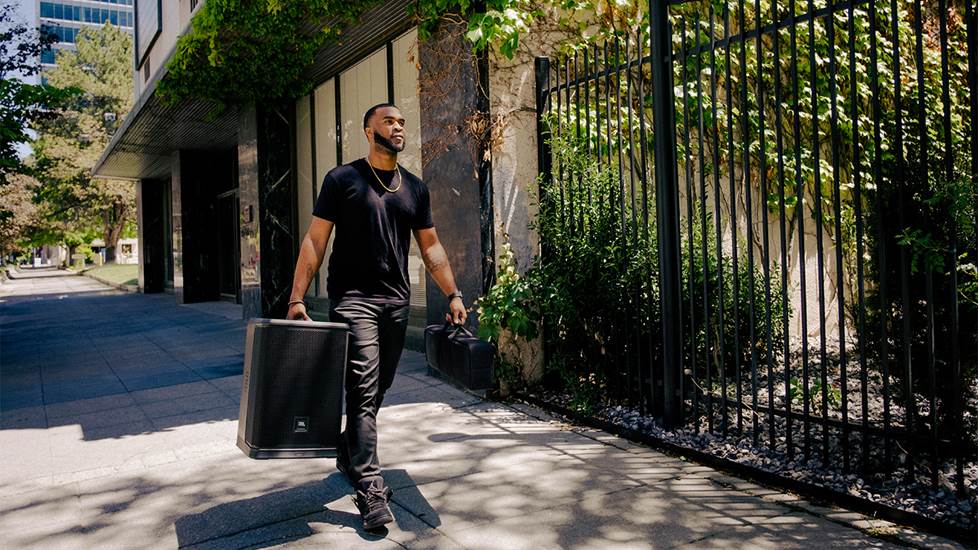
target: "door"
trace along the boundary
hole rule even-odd
[[[220,194],[217,198],[218,236],[218,273],[220,294],[222,299],[240,303],[240,279],[239,258],[240,252],[239,229],[239,205],[237,188]]]

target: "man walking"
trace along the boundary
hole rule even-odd
[[[392,383],[404,343],[409,314],[408,250],[412,231],[427,269],[441,290],[450,297],[450,312],[445,318],[457,324],[465,323],[466,311],[445,252],[434,230],[427,187],[421,180],[397,164],[397,155],[405,146],[405,120],[396,106],[386,102],[367,109],[362,123],[370,151],[366,157],[334,168],[325,176],[309,228],[301,244],[289,304],[288,319],[309,319],[303,298],[321,264],[334,226],[337,233],[329,263],[327,293],[330,300],[329,320],[349,324],[352,330],[346,376],[346,427],[341,439],[336,468],[345,474],[356,491],[355,499],[366,529],[376,529],[394,520],[388,504],[393,491],[383,483],[378,456],[376,417],[385,393]]]

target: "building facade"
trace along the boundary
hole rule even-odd
[[[474,55],[464,39],[464,29],[446,25],[432,38],[420,42],[407,10],[410,0],[391,0],[365,13],[357,25],[344,31],[342,42],[324,47],[307,77],[315,84],[311,94],[276,104],[232,105],[214,119],[207,103],[190,100],[175,106],[163,106],[154,91],[179,36],[187,30],[198,3],[191,0],[165,2],[136,0],[136,103],[94,169],[97,176],[130,179],[137,185],[139,233],[139,285],[143,292],[172,292],[179,303],[226,299],[241,303],[244,317],[284,317],[298,249],[307,228],[323,177],[333,167],[365,156],[367,145],[361,125],[363,112],[371,105],[390,100],[398,105],[406,117],[409,142],[398,161],[424,180],[430,192],[434,221],[468,306],[493,283],[496,233],[491,146],[480,123],[490,119],[486,59]],[[448,302],[426,272],[413,242],[409,265],[412,309],[408,347],[423,348],[423,326],[443,321]],[[327,258],[305,297],[313,318],[325,319],[328,300],[326,293]],[[508,204],[508,220],[516,207]]]
[[[42,53],[41,58],[42,69],[47,70],[55,66],[57,50],[74,50],[78,33],[81,29],[99,27],[106,24],[111,24],[132,32],[134,23],[133,0],[37,0],[36,11],[38,18],[38,26],[58,36],[58,41],[48,50]]]

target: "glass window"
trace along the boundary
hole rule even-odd
[[[51,49],[45,49],[41,54],[41,62],[47,64],[55,64],[55,52]]]
[[[388,100],[388,68],[386,47],[382,47],[338,76],[340,112],[336,113],[336,79],[331,79],[314,91],[315,175],[313,182],[316,198],[324,175],[337,164],[350,162],[366,155],[368,148],[362,125],[363,114],[369,107]],[[393,75],[394,100],[407,120],[405,128],[408,139],[404,151],[398,156],[400,164],[421,178],[421,157],[420,112],[418,91],[417,32],[413,30],[392,42],[393,65],[390,69]],[[426,305],[426,279],[424,265],[413,239],[408,259],[412,309],[424,309]],[[329,249],[320,273],[320,295],[324,297]],[[341,159],[336,155],[337,127],[341,133]],[[300,210],[300,223],[307,225],[303,217],[306,210],[304,206]],[[301,120],[304,110],[300,105],[297,109],[297,118]],[[304,154],[301,134],[298,155]],[[418,317],[423,325],[425,317],[423,313]],[[300,193],[303,186],[300,167]],[[297,131],[304,132],[306,128],[300,125]]]
[[[54,8],[52,4],[46,2],[42,2],[40,6],[40,12],[42,17],[53,17],[54,13]]]
[[[336,144],[335,79],[331,79],[314,90],[315,132],[315,164],[316,172],[313,181],[312,195],[317,198],[326,173],[337,165]],[[326,283],[328,268],[328,259],[332,249],[332,238],[319,273],[319,296],[326,296]]]
[[[370,106],[387,101],[387,75],[386,48],[380,48],[364,60],[340,75],[341,126],[342,138],[342,158],[338,161],[344,164],[365,156],[368,151],[367,141],[363,131],[363,114]]]
[[[406,121],[405,132],[407,137],[404,150],[398,155],[398,162],[420,178],[422,177],[421,164],[421,137],[418,80],[418,39],[416,30],[411,30],[392,43],[393,55],[394,102],[398,107]]]
[[[118,12],[112,10],[111,15],[111,23],[114,25],[118,25]]]
[[[411,30],[393,42],[392,47],[394,102],[398,107],[405,119],[405,129],[406,141],[404,150],[398,155],[398,163],[422,179],[420,112],[418,82],[418,39],[416,30]],[[411,288],[411,306],[426,308],[426,269],[416,243],[412,239],[408,259],[408,269]]]
[[[54,9],[54,17],[59,19],[64,17],[64,8],[63,6],[59,4],[55,4]]]

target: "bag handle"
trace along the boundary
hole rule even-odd
[[[461,332],[470,337],[474,337],[470,330],[469,330],[462,324],[455,324],[450,321],[445,321],[444,326],[445,330],[449,332],[449,337],[454,337],[460,332]]]

